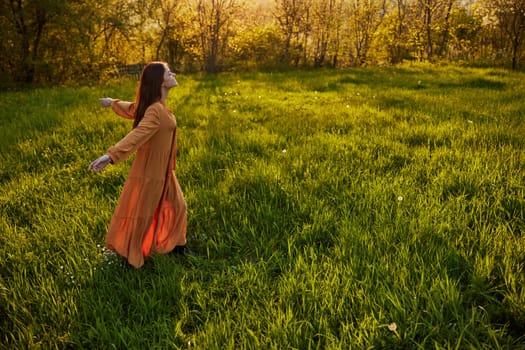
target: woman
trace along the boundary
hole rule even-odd
[[[169,91],[178,85],[175,76],[164,62],[150,62],[142,71],[134,103],[126,102],[110,98],[100,98],[102,106],[110,106],[119,115],[125,118],[134,119],[133,129],[104,155],[92,162],[88,169],[97,172],[102,171],[107,165],[120,163],[136,151],[136,155],[131,168],[129,176],[125,182],[116,208],[110,223],[106,239],[106,247],[127,258],[129,264],[137,268],[144,264],[144,258],[150,256],[154,253],[184,252],[186,241],[187,208],[181,189],[173,171],[176,164],[177,140],[177,127],[175,117],[165,104]]]

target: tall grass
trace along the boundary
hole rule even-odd
[[[525,238],[524,75],[500,70],[418,66],[337,71],[327,70],[178,77],[181,86],[172,92],[168,103],[177,116],[180,134],[177,174],[189,206],[188,238],[195,257],[154,256],[141,270],[129,269],[122,259],[102,249],[107,226],[131,162],[111,167],[101,174],[87,173],[87,165],[130,130],[131,124],[98,105],[98,96],[133,99],[135,82],[110,83],[104,86],[72,88],[67,87],[0,94],[1,156],[0,179],[0,346],[7,348],[165,349],[170,348],[223,349],[362,349],[492,349],[525,348]]]

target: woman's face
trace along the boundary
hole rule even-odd
[[[176,74],[171,72],[168,66],[165,67],[165,68],[163,84],[162,84],[165,88],[170,89],[174,87],[178,86],[178,82],[176,80],[175,75]]]

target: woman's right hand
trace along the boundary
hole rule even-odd
[[[102,106],[107,107],[111,106],[113,99],[111,98],[108,97],[104,98],[99,98],[99,100]]]

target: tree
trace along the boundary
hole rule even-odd
[[[284,46],[282,49],[281,62],[287,65],[290,64],[297,66],[300,60],[306,56],[306,46],[310,29],[309,16],[310,0],[276,0],[275,18],[277,19],[284,38]]]
[[[444,57],[445,53],[446,53],[449,40],[450,32],[450,20],[451,12],[454,6],[455,0],[447,0],[444,4],[444,13],[441,25],[439,26],[442,28],[441,39],[439,42],[438,51],[437,53],[440,58]]]
[[[274,67],[279,61],[279,51],[275,49],[283,46],[282,37],[280,36],[279,29],[271,25],[257,26],[247,28],[237,35],[233,44],[234,50],[232,58],[235,62],[236,67],[248,69],[267,68]]]
[[[489,0],[489,8],[497,20],[497,24],[505,35],[507,42],[510,46],[511,56],[511,65],[512,69],[516,69],[518,66],[519,55],[525,39],[525,0]]]
[[[199,26],[199,30],[204,68],[205,72],[216,73],[221,70],[221,63],[227,49],[228,39],[231,34],[231,30],[230,25],[233,19],[235,12],[239,9],[236,0],[198,0],[197,7],[197,22]]]
[[[273,16],[274,3],[269,1],[246,2],[237,14],[235,22],[236,34],[230,42],[231,48],[229,60],[232,66],[241,69],[262,69],[274,67],[279,61],[280,50],[275,48],[283,48],[283,43],[279,28]]]
[[[427,59],[432,62],[433,56],[433,52],[432,29],[432,21],[433,17],[434,7],[437,1],[438,0],[419,0],[421,5],[420,5],[423,11],[423,19],[424,29],[426,36],[426,43]]]
[[[127,21],[128,0],[77,1],[51,0],[38,1],[34,0],[3,0],[1,4],[0,21],[3,25],[1,31],[3,53],[2,68],[15,82],[28,84],[41,81],[60,82],[73,78],[80,79],[97,77],[104,62],[128,51],[126,47],[120,44],[122,37],[129,36]]]
[[[474,59],[479,53],[481,40],[482,36],[481,32],[482,28],[482,20],[480,16],[470,13],[463,7],[456,7],[451,11],[450,26],[450,38],[449,59],[453,60],[463,60],[465,61]]]
[[[65,1],[53,1],[49,0],[45,1],[29,0],[4,0],[2,3],[2,12],[3,22],[9,26],[3,32],[9,35],[9,45],[11,49],[2,53],[8,56],[7,61],[15,80],[30,84],[35,80],[36,67],[41,59],[40,45],[43,37],[47,35],[48,24],[56,17],[63,14],[67,7]]]
[[[331,50],[332,53],[331,65],[336,67],[340,42],[340,31],[342,16],[342,10],[343,0],[316,0],[312,6],[312,30],[311,35],[314,47],[313,50],[314,67],[323,67]]]
[[[404,57],[404,53],[406,50],[406,38],[407,26],[405,21],[405,17],[407,13],[407,9],[406,0],[395,0],[395,18],[393,32],[393,45],[391,45],[391,50],[390,63],[398,63],[402,61]]]
[[[155,60],[159,60],[161,50],[166,40],[173,32],[177,26],[176,22],[177,18],[176,16],[177,10],[180,6],[180,0],[156,0],[155,2],[158,10],[156,14],[156,21],[160,32],[159,35],[159,39],[156,47],[155,56]]]
[[[350,43],[349,54],[351,65],[360,66],[366,62],[369,49],[374,35],[381,24],[386,12],[386,0],[352,0],[348,8],[348,19],[347,28]]]

